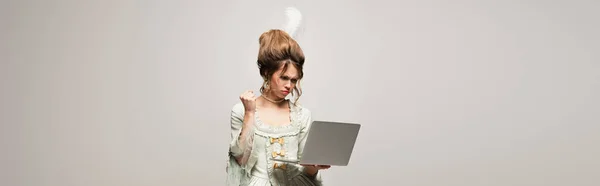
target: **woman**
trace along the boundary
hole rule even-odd
[[[304,54],[297,42],[285,31],[277,29],[272,29],[262,34],[259,38],[260,48],[257,62],[260,74],[263,78],[264,82],[260,89],[261,95],[257,98],[252,91],[246,91],[240,95],[241,102],[234,105],[231,111],[231,141],[229,145],[229,158],[227,170],[228,176],[227,182],[229,186],[235,185],[266,186],[276,185],[287,186],[308,186],[321,185],[320,170],[329,168],[331,166],[321,165],[303,165],[291,164],[273,160],[274,159],[300,159],[306,139],[307,133],[312,121],[310,111],[297,103],[301,93],[301,89],[297,84],[303,77]],[[295,96],[294,100],[288,99],[288,94]]]

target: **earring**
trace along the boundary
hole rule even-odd
[[[269,86],[269,85],[268,81],[264,81],[263,85],[263,89],[268,90]]]

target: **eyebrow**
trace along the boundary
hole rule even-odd
[[[287,75],[283,75],[280,77],[284,77],[292,79],[298,79],[298,77],[291,77]]]

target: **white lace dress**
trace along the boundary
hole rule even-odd
[[[321,186],[322,182],[320,172],[314,176],[310,176],[303,172],[303,167],[299,165],[280,162],[271,160],[271,158],[282,159],[299,159],[305,143],[308,130],[312,121],[310,110],[294,104],[287,100],[290,107],[290,114],[291,124],[283,126],[273,126],[267,125],[260,120],[260,116],[255,113],[255,124],[248,134],[247,144],[241,144],[237,142],[242,128],[245,109],[241,102],[234,105],[231,111],[231,140],[229,146],[229,156],[227,162],[227,186]],[[242,166],[240,166],[233,156],[242,156],[243,161],[247,163]]]

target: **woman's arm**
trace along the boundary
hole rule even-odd
[[[254,116],[256,108],[255,98],[253,91],[249,90],[240,95],[240,100],[243,102],[234,106],[231,113],[231,123],[232,129],[230,149],[237,162],[241,165],[245,165],[252,151],[252,147],[254,134],[253,130],[254,128]]]
[[[252,130],[254,125],[254,113],[252,112],[248,112],[244,114],[244,117],[243,122],[240,134],[237,140],[238,140],[239,147],[243,153],[236,156],[235,156],[238,163],[238,164],[242,165],[246,163],[252,149],[253,139],[253,134]]]

